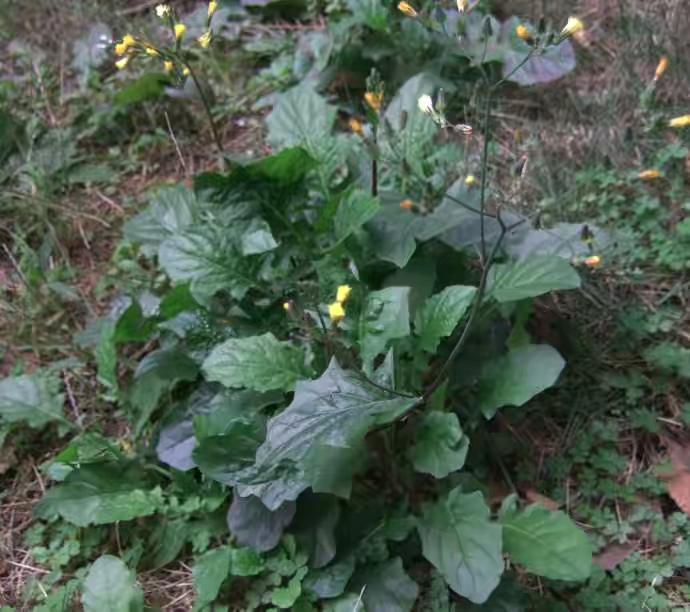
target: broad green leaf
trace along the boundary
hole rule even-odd
[[[338,561],[320,569],[310,570],[305,579],[303,585],[305,592],[316,598],[323,599],[338,597],[343,594],[348,583],[353,574],[355,566],[355,560],[354,556],[349,556],[341,561]]]
[[[410,287],[389,287],[382,290],[373,292],[368,295],[361,315],[359,336],[361,348],[361,355],[365,368],[369,367],[377,355],[385,352],[391,340],[408,336],[410,332],[409,311],[408,302]]]
[[[336,554],[336,530],[341,514],[339,501],[333,495],[317,494],[308,492],[299,497],[296,517],[290,527],[290,531],[294,534],[300,549],[309,555],[309,566],[315,569],[323,567],[332,561]]]
[[[119,388],[117,377],[117,351],[115,342],[116,324],[113,320],[106,319],[100,329],[100,334],[94,352],[97,368],[97,380],[105,387],[106,393],[106,398],[111,401],[115,401],[118,398]]]
[[[585,533],[578,528],[566,514],[560,511],[551,511],[535,503],[520,512],[510,513],[502,519],[503,531],[503,550],[511,556],[513,561],[522,565],[532,573],[556,580],[581,581],[589,578],[592,567],[592,547]]]
[[[146,480],[142,479],[141,468],[136,465],[124,465],[116,463],[92,463],[83,465],[69,474],[63,483],[53,487],[46,493],[36,509],[36,514],[44,518],[59,515],[68,522],[81,527],[93,524],[106,524],[154,514],[157,507],[157,491],[148,489]]]
[[[270,510],[255,496],[242,497],[235,495],[229,509],[227,517],[228,528],[238,544],[248,547],[260,553],[266,552],[274,548],[279,542],[285,528],[291,523],[296,511],[296,504],[289,500],[275,510]]]
[[[263,571],[265,564],[264,560],[259,554],[252,550],[247,548],[233,548],[231,551],[231,575],[239,577],[255,576],[259,574]]]
[[[419,344],[422,349],[432,353],[436,351],[440,339],[451,335],[473,300],[476,291],[476,287],[455,285],[447,287],[439,293],[427,299],[415,317],[415,331],[419,338]]]
[[[364,566],[354,575],[349,586],[350,589],[363,593],[362,598],[367,612],[411,612],[419,592],[419,586],[404,572],[401,558],[397,557],[380,564]]]
[[[577,272],[564,258],[553,256],[533,256],[526,259],[506,264],[499,264],[494,266],[490,277],[489,294],[499,302],[510,302],[538,296],[552,291],[579,288],[581,280]]]
[[[272,234],[270,226],[265,221],[258,219],[254,219],[244,231],[241,238],[241,251],[244,256],[255,255],[267,252],[273,250],[279,246]]]
[[[347,593],[334,600],[324,602],[323,612],[366,612],[362,599],[359,594]]]
[[[469,446],[469,439],[463,433],[458,418],[456,414],[431,411],[424,415],[417,431],[414,444],[407,454],[417,471],[431,474],[437,478],[443,478],[452,472],[460,469],[464,464]]]
[[[197,595],[197,608],[214,601],[217,597],[223,582],[229,577],[231,568],[231,549],[225,545],[220,547],[210,550],[197,558],[192,570],[192,574]]]
[[[207,380],[216,381],[230,388],[246,388],[262,391],[277,389],[292,390],[296,382],[307,375],[309,371],[305,364],[305,356],[303,350],[289,343],[277,340],[271,332],[258,336],[230,339],[215,347],[203,363],[203,370]]]
[[[409,308],[410,314],[413,320],[418,316],[418,311],[433,292],[437,276],[436,261],[430,257],[415,257],[403,268],[397,270],[385,278],[383,282],[383,287],[402,286],[410,286],[409,303]]]
[[[156,254],[161,243],[167,238],[187,229],[193,222],[196,216],[198,206],[194,193],[189,189],[181,185],[162,187],[153,193],[149,207],[125,223],[124,228],[124,235],[126,240],[140,245],[142,252],[149,257]]]
[[[155,570],[176,560],[196,526],[185,517],[170,520],[164,519],[156,524],[152,532],[147,539],[147,547],[145,561],[146,567]]]
[[[0,380],[0,417],[9,423],[21,421],[26,422],[29,426],[39,428],[53,421],[66,422],[63,413],[64,395],[59,392],[60,382],[52,376],[46,373],[39,371],[33,374],[7,378]]]
[[[426,510],[418,524],[418,530],[421,538],[423,555],[437,568],[455,592],[475,603],[483,603],[498,584],[503,570],[501,526],[489,520],[490,512],[480,492],[464,494],[459,486]]]
[[[129,307],[127,308],[117,321],[113,337],[114,344],[118,344],[132,342],[142,342],[147,340],[156,329],[156,322],[154,318],[145,315],[138,300],[133,300]]]
[[[340,200],[334,220],[335,235],[338,241],[342,241],[355,232],[373,217],[377,214],[380,206],[377,199],[361,189],[352,190],[344,197]]]
[[[371,428],[388,423],[405,413],[416,403],[416,399],[394,396],[364,381],[353,372],[341,368],[334,358],[325,373],[315,381],[299,381],[296,386],[293,401],[285,410],[269,421],[265,441],[257,451],[255,467],[243,478],[242,495],[254,494],[270,509],[276,509],[285,501],[293,500],[310,485],[317,492],[332,492],[334,480],[330,475],[334,465],[346,470],[348,464],[356,463],[352,451],[357,453],[365,435]],[[345,471],[344,482],[338,484],[337,494],[347,495],[352,474]]]
[[[113,555],[103,555],[96,560],[90,568],[83,585],[83,593],[81,599],[85,612],[138,612],[143,611],[143,592],[137,583],[133,572],[129,570],[123,561]]]
[[[537,394],[554,385],[566,363],[556,349],[548,345],[526,345],[512,350],[491,362],[482,372],[480,381],[479,402],[481,410],[486,418],[492,418],[501,406],[521,406]]]
[[[281,609],[291,609],[302,593],[302,588],[301,581],[298,574],[289,580],[288,584],[284,587],[280,587],[273,590],[271,601],[273,605]]]

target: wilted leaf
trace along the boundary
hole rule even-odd
[[[590,576],[592,564],[592,547],[585,533],[578,528],[566,514],[560,511],[550,511],[540,505],[534,504],[519,512],[512,512],[502,518],[503,530],[503,549],[510,555],[514,562],[524,565],[530,572],[555,580],[582,581]]]
[[[31,427],[41,427],[52,421],[65,421],[63,414],[64,395],[59,392],[60,384],[58,380],[46,373],[38,371],[32,375],[28,375],[6,378],[0,381],[0,416],[7,422],[25,421]]]
[[[102,555],[91,566],[84,582],[82,600],[85,612],[138,612],[143,610],[143,592],[137,583],[133,572],[129,570],[122,560],[112,555]]]
[[[351,589],[363,593],[362,598],[366,612],[408,612],[412,610],[419,592],[419,586],[405,573],[401,558],[397,557],[380,564],[364,566],[354,575],[350,584]]]
[[[419,425],[414,444],[407,454],[417,471],[431,474],[436,478],[443,478],[452,472],[460,469],[464,464],[469,446],[469,439],[463,433],[457,415],[453,413],[444,413],[436,411],[426,412]]]
[[[489,521],[489,511],[480,492],[465,495],[459,487],[450,492],[446,498],[429,507],[419,521],[418,528],[422,543],[423,555],[438,569],[455,592],[476,603],[484,602],[498,584],[503,570],[501,525]]]
[[[308,370],[305,364],[305,356],[303,350],[289,343],[277,340],[271,332],[258,336],[240,338],[232,338],[217,346],[204,361],[203,368],[207,380],[216,381],[230,388],[246,388],[262,391],[277,389],[291,390],[298,380],[308,375]]]
[[[607,571],[612,571],[637,550],[635,544],[624,544],[610,543],[602,551],[593,558],[593,564]]]
[[[435,353],[441,338],[450,336],[471,303],[476,291],[476,287],[466,286],[449,286],[439,293],[427,299],[415,317],[415,331],[419,338],[420,347],[428,352]]]
[[[274,548],[279,542],[284,530],[290,523],[295,515],[296,505],[294,501],[287,501],[275,510],[270,510],[255,496],[242,497],[235,495],[228,511],[227,520],[229,529],[238,544],[249,547],[259,553],[266,552]]]

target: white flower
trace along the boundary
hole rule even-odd
[[[168,16],[171,12],[171,9],[169,5],[165,4],[160,4],[155,7],[155,9],[156,13],[159,18],[163,18]]]
[[[425,114],[429,114],[429,115],[434,113],[433,101],[430,95],[425,94],[421,96],[418,100],[418,107],[421,112]]]

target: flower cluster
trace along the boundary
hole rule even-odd
[[[342,285],[337,288],[336,298],[334,302],[328,305],[329,316],[333,324],[336,325],[345,318],[346,313],[345,312],[344,305],[349,298],[352,291],[352,287],[348,285]]]

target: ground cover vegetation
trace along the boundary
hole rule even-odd
[[[551,8],[516,2],[398,3],[368,0],[294,2],[44,3],[25,11],[1,7],[0,184],[2,369],[0,383],[0,610],[268,610],[393,611],[430,610],[681,610],[690,603],[690,439],[687,271],[690,259],[690,120],[680,2],[654,10],[631,1],[612,11],[595,3]],[[46,22],[60,35],[48,40]]]

